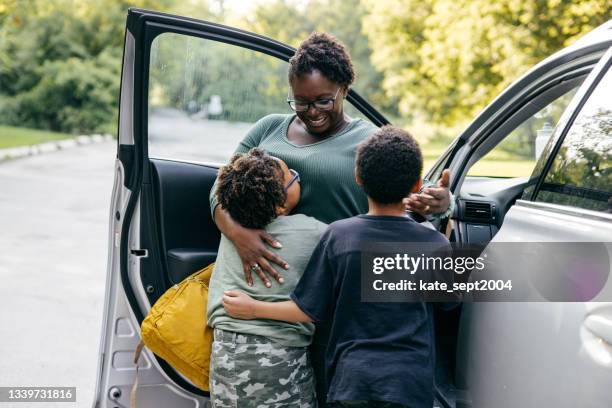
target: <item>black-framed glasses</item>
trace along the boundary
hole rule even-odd
[[[292,169],[289,169],[289,171],[293,176],[286,186],[285,185],[284,191],[287,192],[290,187],[296,182],[300,183],[300,176],[298,172]]]
[[[335,101],[341,88],[338,88],[333,98],[328,98],[320,99],[310,102],[305,102],[297,101],[293,99],[287,98],[287,101],[292,110],[299,112],[305,112],[309,110],[311,105],[312,106],[319,111],[330,111],[334,109]]]

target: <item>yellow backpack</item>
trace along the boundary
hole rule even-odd
[[[136,366],[136,377],[138,373],[138,360],[144,344],[154,353],[163,359],[202,390],[209,391],[209,369],[213,338],[213,329],[207,325],[207,315],[208,287],[214,266],[214,263],[198,271],[166,291],[155,303],[141,325],[141,340],[135,352],[134,359]],[[137,376],[132,390],[131,405],[135,407],[136,390],[138,382]]]

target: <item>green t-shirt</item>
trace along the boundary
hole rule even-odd
[[[291,122],[295,118],[295,114],[273,114],[260,119],[251,129],[236,149],[236,153],[244,153],[255,147],[262,148],[269,154],[285,161],[289,168],[296,170],[300,174],[301,194],[299,203],[293,212],[308,215],[326,223],[368,212],[367,198],[363,190],[356,184],[354,173],[356,148],[359,143],[375,132],[378,128],[370,122],[360,119],[353,119],[342,131],[319,142],[302,146],[294,144],[287,139],[287,131]],[[214,211],[217,201],[214,192],[216,188],[216,183],[211,192],[211,211]]]
[[[222,298],[224,290],[239,290],[258,300],[267,301],[281,301],[290,300],[290,294],[296,286],[304,271],[312,253],[327,225],[303,214],[287,216],[279,216],[264,229],[284,245],[281,249],[271,249],[288,262],[290,269],[281,271],[285,281],[282,285],[273,280],[271,288],[267,288],[259,278],[253,277],[254,284],[251,288],[246,284],[241,260],[236,249],[229,239],[222,235],[216,262],[209,287],[208,314],[208,324],[212,327],[239,333],[261,335],[285,346],[296,347],[304,347],[310,344],[314,330],[313,323],[293,323],[270,320],[245,320],[235,319],[227,315],[222,305]]]

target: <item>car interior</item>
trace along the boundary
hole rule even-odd
[[[464,181],[458,185],[457,210],[454,218],[455,224],[453,231],[456,236],[450,237],[451,241],[471,243],[487,243],[492,239],[503,223],[504,216],[517,199],[521,198],[527,186],[535,180],[534,175],[519,177],[499,177],[471,176],[469,170],[502,142],[506,138],[512,137],[512,131],[552,104],[558,102],[560,108],[565,108],[581,83],[585,79],[585,74],[564,81],[539,95],[529,102],[525,104],[506,121],[485,138],[469,142],[471,152],[458,177]],[[559,117],[549,117],[552,126],[556,125]]]

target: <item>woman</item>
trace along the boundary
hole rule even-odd
[[[260,147],[272,155],[280,158],[301,175],[302,187],[300,202],[293,212],[307,215],[327,223],[367,212],[368,205],[365,194],[354,181],[355,154],[357,145],[373,133],[378,128],[366,120],[349,118],[343,111],[343,102],[355,77],[352,61],[344,46],[331,35],[323,33],[312,33],[300,46],[290,61],[288,75],[290,90],[288,101],[295,114],[275,114],[267,116],[257,122],[237,148],[236,153],[243,153],[254,147]],[[287,269],[291,266],[268,249],[267,245],[280,248],[281,244],[263,230],[245,228],[236,223],[211,194],[211,207],[216,224],[223,234],[232,241],[241,258],[247,283],[253,285],[253,272],[270,288],[271,284],[268,274],[282,284],[283,277],[272,267],[271,262]],[[426,214],[446,213],[452,201],[448,189],[448,172],[446,172],[437,187],[429,185],[420,195],[406,199],[407,208]],[[327,338],[327,328],[318,324],[311,351],[317,382],[317,397],[320,402],[325,401],[322,358]]]

